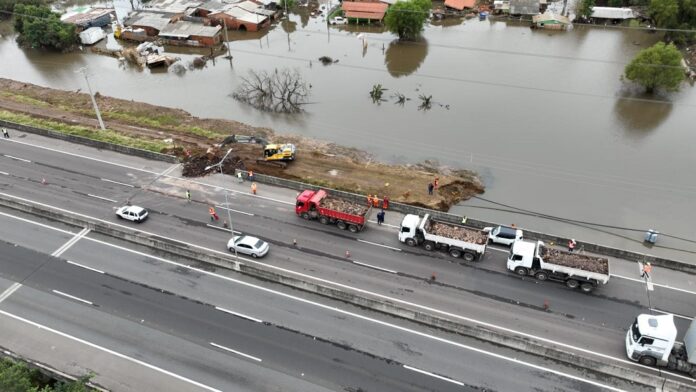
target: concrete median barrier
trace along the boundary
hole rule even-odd
[[[654,387],[658,390],[669,391],[696,391],[696,384],[690,385],[666,379],[657,375],[609,362],[605,360],[533,340],[527,337],[506,332],[498,331],[490,327],[451,320],[438,315],[432,314],[357,292],[352,292],[346,289],[312,281],[309,277],[280,272],[269,267],[252,265],[226,256],[208,252],[191,245],[126,227],[82,215],[73,214],[46,206],[30,204],[22,201],[0,196],[0,205],[5,207],[79,227],[88,228],[94,232],[150,248],[166,258],[187,264],[202,263],[236,271],[249,276],[312,293],[364,308],[487,342],[557,361],[598,374]]]

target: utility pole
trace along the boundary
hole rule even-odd
[[[232,63],[232,57],[230,48],[229,44],[228,33],[226,25],[226,20],[224,16],[223,17],[223,24],[225,37],[225,41],[227,46],[228,55],[225,57],[230,60],[230,63]]]
[[[84,76],[87,85],[88,91],[96,113],[101,130],[105,130],[105,126],[103,121],[96,101],[93,94],[89,81],[87,71],[87,67],[83,67],[76,71],[77,72],[81,72]]]
[[[229,202],[228,197],[228,189],[223,186],[225,198],[225,208],[227,212],[230,231],[232,238],[234,238],[233,224],[231,219],[231,215]],[[220,173],[223,177],[224,181],[224,175],[222,166],[230,153],[232,152],[232,148],[230,148],[221,160],[221,161],[216,164],[205,167],[206,171],[211,169],[216,166],[219,168]],[[236,246],[234,246],[234,251],[235,259],[238,259],[238,256]]]

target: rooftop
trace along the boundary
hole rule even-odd
[[[187,9],[191,8],[195,8],[199,6],[204,2],[200,0],[153,0],[146,6],[149,8],[174,13],[184,13]]]
[[[341,4],[346,17],[351,18],[356,18],[376,20],[382,20],[388,7],[388,4],[380,2],[358,2],[345,1]]]
[[[160,36],[168,37],[187,38],[191,36],[212,37],[216,36],[223,28],[220,26],[206,26],[200,23],[196,23],[184,21],[180,21],[178,22],[169,24],[160,31]]]
[[[65,23],[75,24],[79,25],[83,24],[87,24],[91,21],[112,13],[114,12],[114,9],[106,8],[88,8],[75,12],[67,13],[61,17],[61,21]]]
[[[248,11],[239,7],[235,4],[236,5],[227,5],[222,12],[240,21],[258,24],[264,22],[268,17],[254,13]]]
[[[158,13],[145,11],[137,11],[124,21],[125,26],[131,26],[148,27],[153,28],[160,31],[169,24],[170,21],[173,14]]]
[[[466,8],[473,8],[475,4],[476,0],[445,0],[445,6],[461,11],[465,9]]]
[[[537,15],[539,12],[540,4],[540,0],[510,0],[510,14],[515,15]]]
[[[561,15],[559,15],[549,11],[547,11],[543,14],[541,14],[532,16],[533,23],[551,23],[553,22],[561,24],[570,24],[569,18]]]

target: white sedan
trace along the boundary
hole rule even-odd
[[[236,236],[228,241],[227,247],[230,252],[235,252],[235,248],[238,253],[249,255],[254,258],[263,257],[268,253],[269,249],[268,243],[255,237],[249,236]]]
[[[337,17],[331,18],[330,23],[330,24],[335,25],[340,25],[347,24],[348,20],[343,17],[339,16],[335,16]]]
[[[120,219],[124,219],[139,223],[147,219],[148,215],[148,211],[142,207],[134,206],[124,206],[116,209],[116,214]]]

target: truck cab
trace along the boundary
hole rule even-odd
[[[677,329],[674,323],[674,316],[670,314],[668,315],[655,315],[643,314],[638,316],[627,332],[626,337],[626,352],[628,357],[632,360],[648,366],[666,366],[677,336]]]
[[[318,195],[319,192],[326,192],[322,191],[317,192],[310,190],[305,190],[297,197],[296,202],[295,210],[297,215],[305,217],[306,213],[308,219],[309,215],[309,211],[313,209],[313,205],[317,199],[321,200],[322,195]],[[316,199],[314,196],[318,196]]]
[[[536,254],[536,250],[537,244],[534,242],[520,241],[516,241],[512,244],[507,261],[507,266],[508,270],[513,271],[520,275],[526,275],[530,270],[539,268],[538,258]]]
[[[400,229],[398,237],[400,242],[405,243],[410,246],[414,246],[422,242],[423,237],[418,228],[421,221],[421,219],[418,215],[408,214],[403,218]]]
[[[518,240],[521,240],[523,236],[523,231],[518,229],[513,228],[504,226],[498,226],[496,227],[486,227],[482,230],[487,233],[489,243],[498,243],[503,245],[510,246]]]

